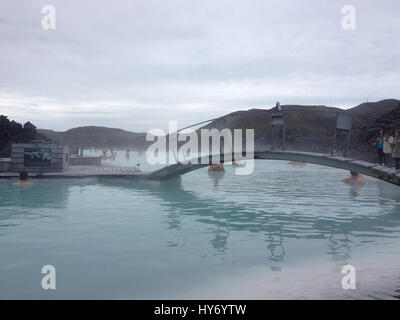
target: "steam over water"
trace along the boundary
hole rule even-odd
[[[371,290],[382,290],[395,284],[400,257],[400,188],[366,177],[367,184],[358,190],[343,184],[340,179],[349,176],[346,171],[312,165],[294,166],[283,161],[255,161],[255,172],[249,176],[234,176],[234,168],[227,164],[225,174],[210,175],[206,168],[184,175],[182,179],[163,183],[140,183],[120,179],[38,180],[30,187],[13,186],[10,180],[0,182],[0,298],[261,298],[297,298],[362,297]],[[357,269],[357,289],[351,292],[341,289],[341,268],[349,263]],[[57,278],[57,290],[43,290],[41,286],[41,268],[45,265],[55,265]],[[115,164],[124,165],[124,155],[120,151]],[[130,165],[137,162],[134,153]]]

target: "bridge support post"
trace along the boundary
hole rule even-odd
[[[336,145],[336,141],[337,131],[335,127],[334,134],[332,148],[331,152],[331,156],[335,155],[334,154],[334,150]]]
[[[345,130],[348,132],[346,142],[344,154],[345,159],[347,157],[347,153],[350,142],[351,133],[352,127],[352,115],[350,114],[339,114],[337,117],[335,131],[334,129],[334,134],[332,147],[331,154],[333,156],[336,145],[337,131],[341,129],[341,130]]]
[[[275,150],[274,149],[273,147],[274,135],[274,127],[272,124],[271,135],[271,151]]]
[[[273,143],[274,139],[274,127],[277,126],[282,126],[282,147],[284,152],[285,150],[285,118],[279,102],[277,102],[274,110],[271,114],[271,151],[275,150],[274,149]]]
[[[347,157],[347,153],[350,142],[351,134],[351,130],[349,130],[347,138],[347,143],[346,143],[344,156],[345,158]]]

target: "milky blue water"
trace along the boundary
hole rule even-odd
[[[84,179],[80,180],[52,179],[34,180],[35,184],[29,187],[14,186],[11,180],[0,180],[0,298],[145,298],[269,298],[276,292],[283,296],[297,290],[307,297],[307,290],[302,287],[316,269],[322,270],[329,283],[340,285],[340,267],[351,262],[364,270],[373,270],[376,261],[382,262],[384,256],[389,267],[392,258],[400,254],[400,188],[369,178],[363,188],[355,189],[343,184],[340,180],[349,175],[346,171],[312,165],[294,166],[285,162],[256,160],[255,172],[249,176],[235,176],[233,168],[227,164],[225,174],[210,175],[206,168],[184,175],[182,179],[163,183],[143,183],[114,179]],[[43,290],[41,268],[45,265],[53,265],[56,269],[56,290]]]

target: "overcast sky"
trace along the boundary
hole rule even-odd
[[[62,130],[85,125],[98,125],[121,128],[132,131],[146,131],[151,128],[167,128],[169,120],[178,120],[179,127],[218,116],[241,109],[258,108],[270,108],[278,99],[283,104],[320,104],[347,108],[368,100],[375,101],[387,98],[399,98],[400,86],[400,1],[396,0],[275,0],[246,1],[210,0],[145,0],[141,1],[57,0],[0,0],[0,112],[19,122],[31,121],[40,128]],[[55,5],[56,13],[56,30],[42,29],[42,7],[47,4]],[[356,30],[342,29],[342,7],[349,4],[356,8]]]

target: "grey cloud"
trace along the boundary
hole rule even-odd
[[[86,124],[117,126],[130,130],[146,130],[152,127],[167,127],[167,119],[177,119],[184,125],[239,109],[254,107],[271,107],[277,99],[284,103],[325,104],[346,107],[359,103],[366,99],[398,98],[400,71],[398,35],[400,30],[398,19],[400,4],[397,0],[389,1],[357,0],[351,1],[357,11],[357,29],[345,32],[341,27],[343,1],[298,0],[250,1],[161,1],[74,1],[54,0],[57,16],[57,30],[47,32],[41,28],[41,7],[49,2],[38,0],[8,1],[0,0],[0,111],[20,121],[33,120],[41,127],[60,129]],[[97,114],[90,106],[98,106]]]

